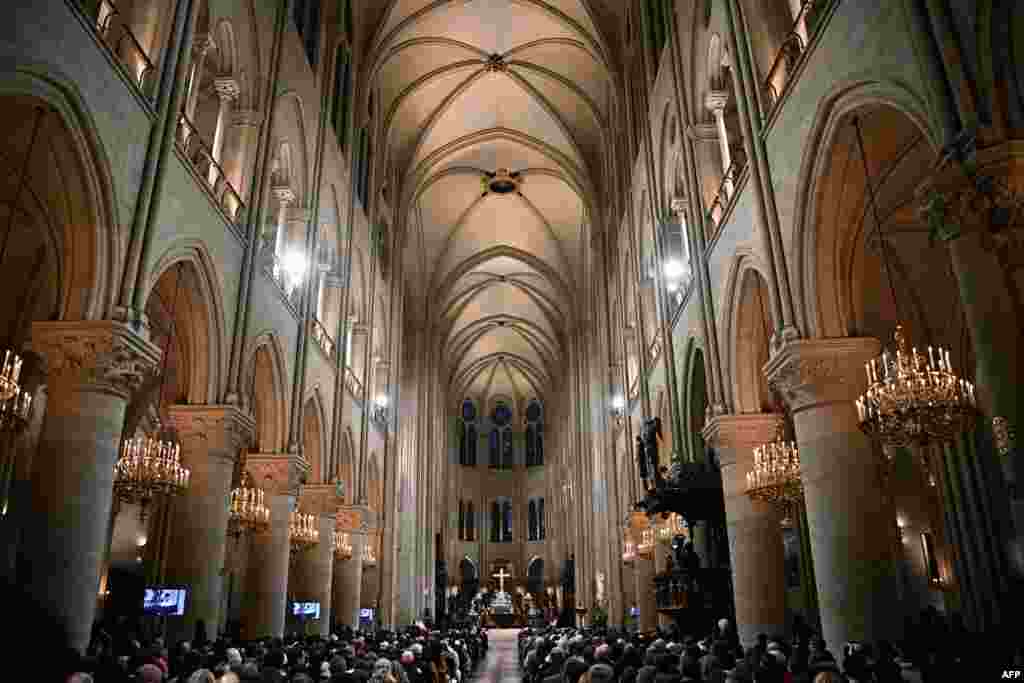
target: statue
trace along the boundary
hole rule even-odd
[[[643,429],[643,440],[644,452],[647,462],[647,467],[652,474],[656,487],[663,479],[659,466],[658,449],[659,451],[658,440],[662,435],[660,418],[655,417],[645,421]]]
[[[639,470],[640,478],[643,483],[645,488],[649,488],[648,481],[650,476],[647,457],[646,457],[644,441],[641,435],[636,435],[636,454]]]

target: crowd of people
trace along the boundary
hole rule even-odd
[[[967,680],[989,665],[1020,668],[1022,664],[1019,644],[1013,661],[1003,663],[967,657],[970,651],[979,656],[984,650],[979,647],[965,650],[971,643],[944,638],[932,615],[929,621],[917,625],[915,635],[905,646],[911,653],[888,642],[839,644],[836,657],[831,645],[799,623],[792,636],[760,634],[754,647],[742,647],[732,623],[722,618],[705,638],[683,636],[675,627],[650,634],[567,628],[527,629],[520,633],[519,654],[524,683],[689,683],[693,682],[808,683],[889,683]]]
[[[114,638],[101,631],[94,638],[86,656],[80,660],[68,683],[457,683],[467,683],[473,671],[485,656],[488,645],[487,632],[477,629],[432,630],[421,623],[400,632],[380,631],[372,633],[344,629],[328,638],[295,636],[247,643],[235,643],[225,638],[203,643],[182,642],[170,649],[160,637],[145,643],[133,637]]]

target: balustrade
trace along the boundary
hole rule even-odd
[[[794,22],[792,29],[783,41],[781,46],[762,86],[765,98],[765,116],[770,117],[782,94],[792,81],[793,75],[805,53],[816,24],[816,10],[820,0],[806,0],[802,4]]]
[[[745,160],[735,159],[726,170],[717,192],[707,211],[709,220],[707,226],[708,230],[707,239],[711,239],[717,231],[733,199],[736,195],[736,189],[739,177],[745,165]]]
[[[229,218],[236,228],[240,228],[244,220],[244,201],[228,179],[209,146],[202,139],[195,124],[183,113],[179,116],[177,143],[183,155],[187,158],[203,181],[204,188]]]
[[[297,316],[300,309],[301,289],[290,281],[284,266],[280,258],[277,254],[270,252],[265,259],[264,270],[268,277],[273,281],[280,291],[294,314]]]
[[[79,4],[94,22],[94,27],[98,35],[112,53],[120,62],[144,97],[152,103],[155,96],[156,67],[145,50],[130,29],[126,20],[120,13],[114,3],[109,0],[101,0],[97,3],[82,0]]]
[[[361,382],[356,376],[353,370],[349,366],[345,370],[345,375],[344,379],[346,388],[349,392],[357,401],[364,401],[364,390]]]

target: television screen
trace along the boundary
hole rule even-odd
[[[374,610],[371,608],[361,608],[359,614],[360,621],[367,621],[372,622],[374,618]]]
[[[639,608],[635,607],[632,607],[630,611],[630,616],[635,618],[640,616],[640,612]]]
[[[185,610],[187,589],[178,587],[146,587],[144,594],[143,612],[147,615],[160,616],[182,616]]]
[[[315,619],[319,619],[320,615],[320,602],[293,602],[293,615],[295,616]]]

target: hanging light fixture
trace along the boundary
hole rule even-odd
[[[754,467],[746,476],[746,495],[753,500],[770,503],[779,508],[783,516],[782,522],[784,526],[790,525],[792,508],[798,503],[802,495],[802,483],[800,473],[799,451],[796,442],[785,440],[784,425],[780,425],[776,439],[769,443],[763,444],[754,448]]]
[[[19,388],[16,394],[9,398],[0,400],[0,431],[11,433],[18,433],[27,426],[31,412],[32,396]]]
[[[320,534],[317,519],[314,515],[296,511],[291,513],[289,528],[289,536],[290,550],[292,554],[299,554],[318,544],[320,540]]]
[[[885,446],[901,447],[914,444],[925,445],[933,441],[947,442],[973,426],[977,412],[974,385],[953,372],[948,349],[929,346],[926,354],[908,344],[903,325],[899,321],[894,332],[895,353],[885,349],[881,356],[865,363],[869,389],[856,402],[860,427],[868,436]],[[898,317],[899,302],[896,295],[874,189],[871,182],[859,120],[855,117],[853,121],[885,274]]]
[[[270,511],[265,502],[265,490],[252,486],[248,473],[243,469],[239,484],[230,494],[228,533],[237,539],[242,535],[262,533],[270,526]]]
[[[138,504],[140,520],[146,520],[150,503],[155,499],[177,496],[187,490],[190,482],[190,470],[181,463],[180,446],[171,434],[165,432],[159,426],[159,405],[162,398],[170,347],[174,331],[174,316],[180,290],[182,265],[178,265],[174,297],[170,314],[170,328],[167,335],[167,342],[163,355],[159,388],[155,398],[157,409],[157,436],[126,438],[122,443],[120,456],[114,467],[114,494],[122,502]]]
[[[352,559],[353,551],[350,534],[343,532],[333,531],[333,540],[334,552],[337,557],[344,560]]]

